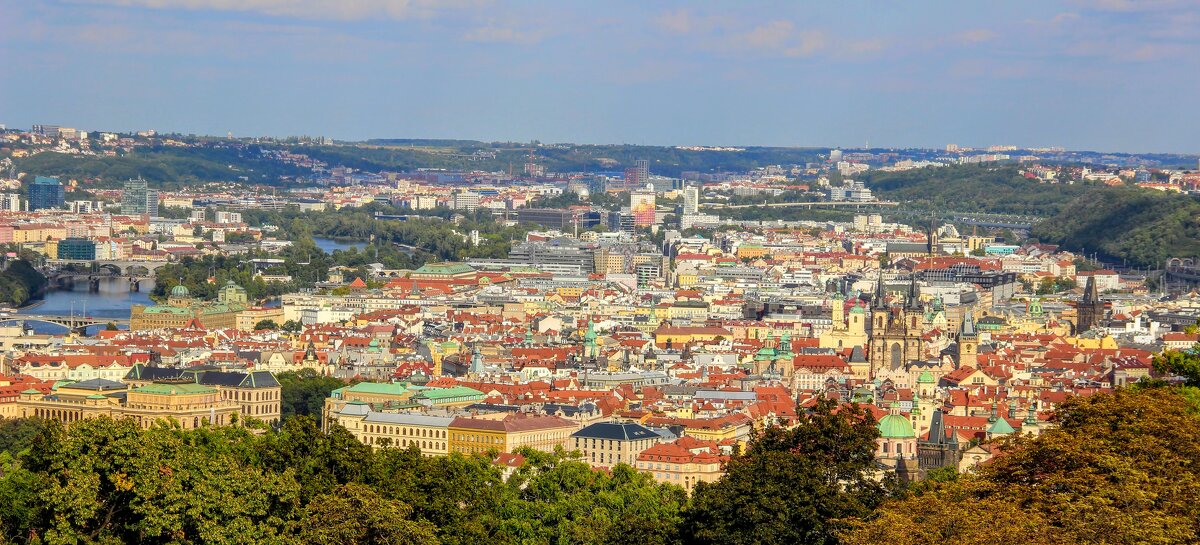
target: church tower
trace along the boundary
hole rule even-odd
[[[871,373],[873,378],[885,372],[900,372],[911,362],[922,359],[924,354],[922,334],[923,330],[923,310],[920,305],[918,288],[914,274],[910,280],[910,285],[903,304],[899,306],[888,305],[884,299],[883,281],[881,272],[872,311],[871,335],[869,343],[870,353]]]
[[[969,366],[974,368],[978,368],[978,334],[976,330],[972,314],[969,310],[965,315],[959,329],[957,341],[957,363],[960,368],[964,366]]]

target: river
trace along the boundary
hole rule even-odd
[[[56,290],[46,293],[40,303],[16,313],[18,317],[23,314],[62,315],[75,315],[96,318],[118,318],[127,320],[130,316],[130,310],[133,304],[153,304],[148,296],[155,284],[150,280],[141,280],[139,292],[130,292],[128,280],[121,278],[101,278],[99,292],[90,292],[86,279],[75,283],[72,290]],[[65,332],[67,328],[53,324],[38,322],[29,322],[36,332],[57,334]],[[104,326],[95,326],[88,331],[92,332]]]
[[[319,237],[314,237],[313,240],[316,246],[326,253],[330,254],[338,250],[348,250],[352,248],[356,248],[360,250],[367,246],[367,242],[363,241],[358,241],[346,239],[335,239]]]

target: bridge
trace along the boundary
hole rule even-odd
[[[112,324],[129,326],[130,320],[126,318],[104,318],[73,315],[33,314],[16,314],[8,317],[0,318],[0,323],[35,321],[54,324],[66,327],[74,331],[80,331],[92,326]]]
[[[83,269],[81,272],[59,270],[59,275],[85,275],[132,276],[153,278],[158,269],[169,264],[163,261],[113,260],[87,260],[51,259],[46,261],[46,265],[60,269],[70,266]]]
[[[884,207],[893,207],[898,206],[899,202],[883,201],[869,201],[865,202],[843,201],[815,201],[813,202],[800,202],[766,203],[734,205],[728,205],[720,203],[700,203],[700,207],[704,208],[723,209],[736,209],[770,207],[793,207],[816,208],[835,208],[842,207],[851,208],[873,207],[877,206]]]
[[[1164,280],[1169,288],[1175,288],[1178,290],[1184,290],[1189,289],[1200,284],[1200,262],[1192,258],[1171,258],[1165,261],[1165,271]]]
[[[135,275],[120,275],[111,270],[106,269],[102,272],[81,272],[61,271],[48,275],[47,278],[56,285],[63,288],[71,289],[69,285],[73,285],[77,281],[86,279],[89,285],[89,291],[94,292],[100,291],[101,278],[117,279],[122,278],[129,280],[129,291],[134,292],[140,291],[140,283],[145,280],[153,280],[153,276],[145,275],[141,276]]]
[[[979,214],[981,215],[968,215],[954,216],[952,220],[968,225],[989,228],[1005,228],[1009,229],[1029,231],[1039,219],[1034,217]]]

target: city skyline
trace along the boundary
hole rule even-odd
[[[144,129],[218,135],[316,135],[348,140],[376,138],[428,138],[628,144],[841,147],[920,147],[1013,145],[1103,151],[1193,153],[1200,133],[1197,108],[1187,101],[1198,89],[1200,4],[1191,1],[1133,2],[1102,0],[971,6],[932,2],[911,6],[674,3],[584,5],[580,4],[392,1],[329,2],[105,0],[28,3],[0,0],[7,17],[0,24],[0,63],[22,83],[0,89],[0,122],[16,128],[46,122],[103,130]]]

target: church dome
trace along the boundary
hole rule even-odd
[[[1015,429],[1003,418],[997,417],[995,421],[991,423],[986,431],[990,436],[1007,435],[1015,433]]]
[[[914,438],[916,435],[911,424],[908,419],[902,416],[893,414],[890,414],[883,417],[879,422],[877,426],[880,432],[882,438],[897,439],[903,439]]]
[[[934,383],[935,380],[932,374],[928,370],[924,370],[919,376],[917,380],[918,383]]]
[[[172,288],[170,294],[171,297],[186,297],[190,296],[190,292],[186,286],[181,284]]]

